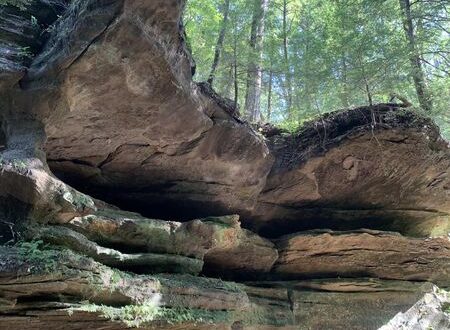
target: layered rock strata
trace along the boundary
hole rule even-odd
[[[423,310],[423,302],[410,309],[424,294],[436,292],[433,284],[450,288],[450,219],[450,156],[448,143],[441,138],[437,126],[421,114],[390,103],[358,108],[326,115],[307,124],[296,133],[261,129],[265,136],[238,118],[238,112],[207,85],[192,83],[194,65],[186,45],[181,16],[185,1],[104,0],[69,1],[37,0],[22,8],[0,6],[0,242],[5,245],[0,248],[0,329],[22,328],[37,329],[122,329],[128,326],[164,329],[378,329],[398,313]],[[445,311],[429,324],[445,322]]]

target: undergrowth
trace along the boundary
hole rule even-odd
[[[6,170],[4,169],[9,168],[19,173],[24,174],[27,172],[28,167],[25,161],[18,159],[8,160],[10,161],[5,160],[0,155],[0,166],[1,170]]]
[[[25,10],[26,6],[30,4],[31,0],[0,0],[0,6],[14,6],[19,8],[23,10],[24,8]]]
[[[442,309],[444,312],[450,314],[450,303],[444,303]]]
[[[30,264],[30,268],[38,270],[42,270],[47,272],[51,272],[57,270],[57,261],[60,256],[60,252],[50,248],[49,244],[44,244],[43,240],[36,240],[32,241],[21,241],[17,242],[15,246],[17,247],[18,251],[19,258],[23,261]]]
[[[92,304],[88,303],[81,306],[78,310],[81,311],[95,313],[100,313],[102,317],[109,319],[112,321],[119,321],[125,323],[129,327],[134,327],[138,328],[140,325],[154,321],[159,314],[160,313],[158,305],[153,301],[147,301],[142,304],[138,305],[129,305],[122,307],[118,308],[104,305],[100,305]]]
[[[172,308],[160,307],[157,301],[153,300],[148,300],[141,304],[132,305],[128,305],[121,307],[116,307],[87,303],[77,308],[69,310],[70,315],[75,311],[81,311],[93,313],[98,313],[103,317],[112,321],[116,321],[124,323],[128,328],[138,328],[145,324],[155,321],[159,321],[166,322],[170,324],[191,323],[196,324],[200,323],[212,324],[225,323],[229,321],[229,314],[225,311],[212,311],[200,309],[180,308]]]

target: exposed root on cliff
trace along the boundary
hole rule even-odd
[[[438,143],[444,143],[440,135],[438,126],[430,119],[410,109],[406,109],[398,104],[379,104],[371,106],[366,106],[329,113],[324,115],[320,118],[305,123],[295,134],[282,134],[282,130],[274,133],[272,129],[267,133],[273,145],[274,152],[278,155],[273,171],[280,169],[291,169],[312,158],[321,155],[345,140],[369,132],[374,133],[373,138],[376,139],[376,132],[380,130],[399,129],[416,129],[422,132]]]

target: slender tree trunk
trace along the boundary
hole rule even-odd
[[[230,0],[224,0],[223,7],[223,21],[220,30],[219,35],[215,49],[215,53],[208,80],[208,83],[212,86],[214,81],[216,70],[218,66],[220,58],[221,53],[223,48],[224,41],[227,27],[230,8]]]
[[[283,50],[284,54],[285,76],[285,82],[286,96],[287,108],[288,116],[289,120],[292,119],[292,82],[290,68],[288,48],[288,36],[287,19],[288,11],[287,4],[287,0],[283,0]]]
[[[231,95],[233,86],[234,78],[234,64],[235,63],[231,62],[228,67],[228,77],[224,90],[224,96],[225,94],[228,98]]]
[[[399,0],[403,16],[403,20],[405,35],[408,43],[409,49],[409,58],[411,65],[412,75],[415,87],[419,102],[422,108],[427,111],[431,111],[433,107],[432,102],[426,83],[424,71],[422,65],[421,59],[418,50],[418,44],[417,46],[411,11],[411,4],[410,0]]]
[[[341,101],[344,108],[348,108],[350,105],[349,95],[348,86],[348,70],[347,63],[345,55],[343,55],[342,58],[342,77],[343,89],[341,95]]]
[[[269,123],[271,119],[272,109],[272,85],[273,75],[272,66],[269,72],[269,77],[268,94],[267,113],[267,120]]]
[[[261,66],[263,51],[264,29],[265,17],[268,7],[269,0],[255,0],[255,4],[252,23],[250,42],[251,53],[250,53],[247,78],[247,88],[245,102],[246,115],[251,122],[257,121],[260,117],[260,106],[262,82],[262,70]]]
[[[236,108],[238,107],[239,95],[239,90],[238,73],[238,69],[236,57],[235,56],[234,65],[234,104]]]
[[[235,21],[233,37],[233,58],[234,78],[234,105],[236,109],[238,108],[239,94],[238,70],[237,51],[237,17],[235,17]]]
[[[373,100],[371,90],[365,69],[363,62],[361,58],[362,57],[358,57],[359,64],[362,71],[362,75],[364,82],[364,87],[368,101],[369,105],[372,106],[373,104]]]
[[[373,100],[372,95],[370,89],[370,87],[366,79],[365,80],[365,89],[369,104],[371,107],[373,104]]]

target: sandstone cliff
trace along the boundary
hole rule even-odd
[[[82,1],[36,0],[24,9],[0,5],[0,243],[5,244],[0,249],[0,329],[122,329],[135,326],[153,329],[378,329],[400,312],[407,312],[424,294],[437,291],[433,285],[450,288],[450,146],[440,136],[438,127],[429,119],[391,103],[340,111],[307,124],[296,133],[259,131],[239,118],[229,103],[207,87],[191,81],[195,68],[185,41],[182,20],[184,0],[88,0]]]

